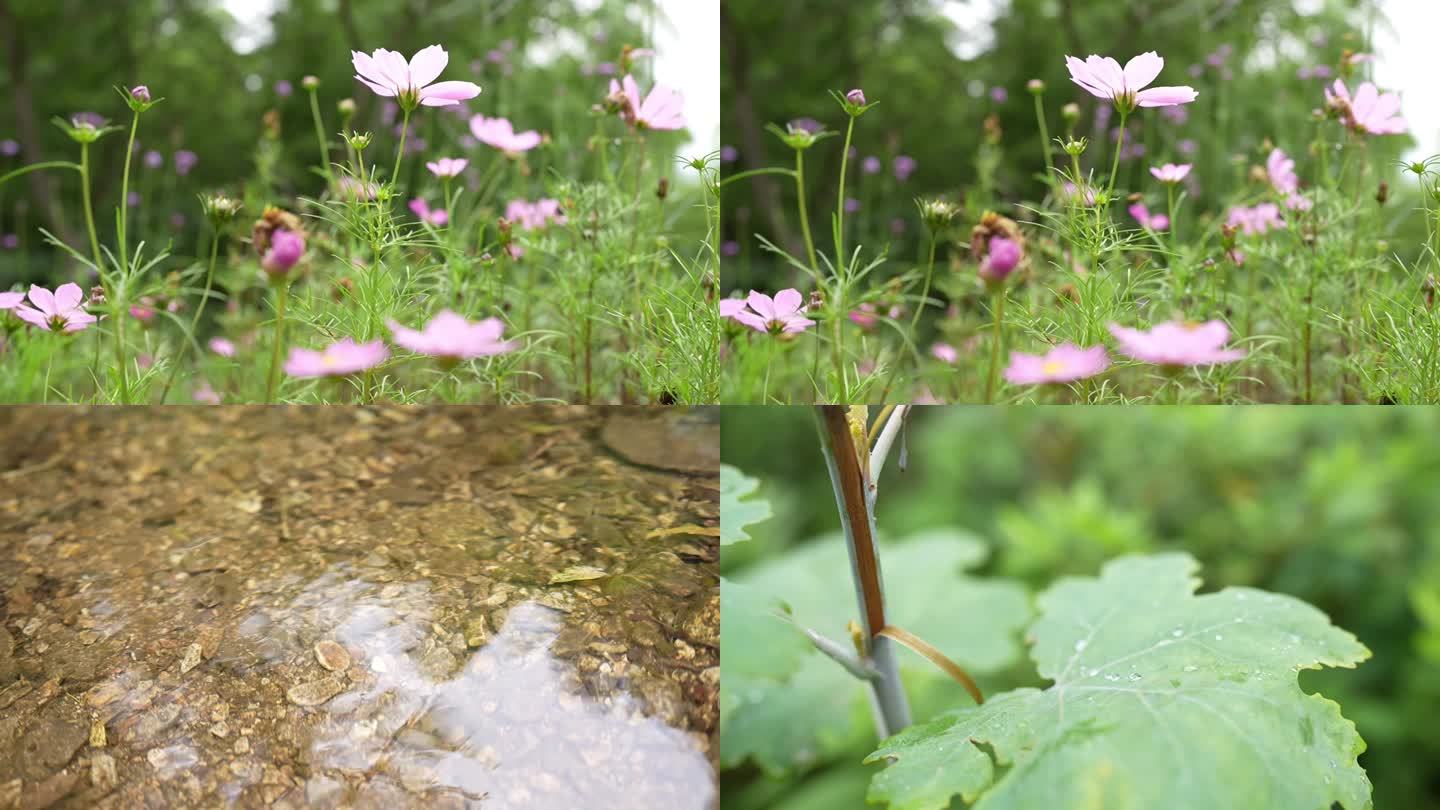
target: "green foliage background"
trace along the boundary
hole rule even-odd
[[[846,226],[870,256],[887,247],[893,261],[916,261],[924,235],[913,200],[942,195],[965,203],[964,233],[987,207],[1020,219],[1034,219],[1010,208],[1043,195],[1041,140],[1027,81],[1040,78],[1048,88],[1043,98],[1051,138],[1063,134],[1059,109],[1071,101],[1082,109],[1076,134],[1091,139],[1081,167],[1107,175],[1115,140],[1095,117],[1101,103],[1070,82],[1063,56],[1111,55],[1123,63],[1135,54],[1155,49],[1167,62],[1156,85],[1189,84],[1201,93],[1184,124],[1174,125],[1152,109],[1130,125],[1148,153],[1121,164],[1120,187],[1155,189],[1146,169],[1161,162],[1194,162],[1199,193],[1187,206],[1187,219],[1202,209],[1218,216],[1230,196],[1245,189],[1250,165],[1263,165],[1267,138],[1294,156],[1304,177],[1314,130],[1309,114],[1322,104],[1325,79],[1299,78],[1296,71],[1322,64],[1334,71],[1344,50],[1367,51],[1370,32],[1387,23],[1369,0],[1322,0],[1315,13],[1301,14],[1292,0],[1004,0],[988,44],[981,23],[959,25],[942,14],[938,0],[846,0],[842,15],[835,0],[725,0],[722,7],[722,142],[735,148],[739,158],[724,167],[727,174],[773,166],[793,168],[793,153],[762,126],[810,116],[844,135],[845,116],[826,91],[861,87],[877,106],[855,124],[856,158],[878,156],[886,169],[866,176],[851,159],[847,193],[863,203]],[[759,248],[757,235],[802,256],[793,183],[788,177],[756,177],[726,187],[724,234],[741,252],[724,264],[723,290],[775,289],[804,282]],[[832,138],[807,151],[805,158],[811,225],[819,250],[830,251],[830,217],[835,208],[843,138]],[[1393,165],[1408,139],[1390,138],[1377,142],[1369,157],[1399,196],[1389,204],[1391,240],[1400,255],[1411,257],[1424,236],[1419,216],[1394,216],[1418,204],[1411,183],[1397,182]],[[913,156],[919,168],[901,184],[890,174],[894,156]],[[993,115],[1003,135],[997,145],[985,144],[985,118]],[[1217,66],[1206,62],[1223,47],[1233,49]],[[1176,148],[1187,138],[1197,146],[1188,157]],[[1004,102],[990,97],[996,87],[1007,93]],[[960,3],[962,12],[989,4]]]
[[[1440,808],[1440,728],[1428,720],[1440,712],[1440,445],[1440,412],[1419,408],[1031,408],[918,407],[908,435],[909,469],[902,474],[891,459],[881,480],[878,519],[883,536],[902,537],[926,529],[964,529],[990,542],[991,558],[976,575],[1020,579],[1037,592],[1063,574],[1097,575],[1103,560],[1131,551],[1182,549],[1202,561],[1205,593],[1229,585],[1249,585],[1296,596],[1318,607],[1373,650],[1375,657],[1354,671],[1303,672],[1301,685],[1338,701],[1370,747],[1360,760],[1374,784],[1377,808]],[[722,435],[724,461],[759,479],[776,517],[747,528],[754,541],[726,547],[721,563],[731,578],[759,560],[773,558],[839,527],[809,408],[726,407]],[[827,761],[778,783],[748,766],[726,772],[722,786],[727,808],[859,806],[870,771],[856,764],[869,750]],[[837,610],[854,613],[846,571],[836,589],[848,598]],[[887,582],[892,600],[904,600],[905,582]],[[1016,675],[1004,688],[1033,682]]]
[[[312,74],[321,80],[320,101],[332,142],[337,142],[337,101],[354,97],[359,109],[351,128],[377,132],[376,157],[393,154],[395,140],[381,119],[382,100],[354,80],[349,51],[387,48],[408,54],[433,43],[444,44],[451,59],[443,79],[474,80],[484,93],[468,105],[471,113],[510,117],[520,129],[536,128],[554,137],[530,162],[538,175],[549,167],[573,177],[588,160],[586,141],[595,130],[590,108],[605,97],[607,78],[585,70],[617,60],[623,44],[648,45],[647,30],[658,13],[652,0],[605,3],[592,12],[569,0],[286,0],[273,17],[275,38],[251,53],[237,54],[227,37],[237,23],[213,0],[0,0],[0,139],[17,139],[27,150],[17,157],[0,157],[0,174],[38,160],[78,160],[78,149],[49,120],[91,110],[128,127],[130,113],[112,87],[145,83],[162,102],[143,117],[140,150],[158,149],[166,156],[164,169],[146,170],[137,156],[132,183],[146,198],[139,212],[141,236],[153,243],[174,239],[176,255],[191,256],[205,245],[197,193],[220,190],[247,197],[247,215],[260,213],[251,203],[319,195],[324,183],[310,171],[317,161],[316,135],[301,77]],[[49,210],[24,177],[0,189],[0,233],[20,236],[20,250],[0,250],[0,288],[60,276],[60,261],[35,230],[45,226],[74,245],[84,242],[78,178],[70,171],[43,178],[59,211]],[[105,137],[92,152],[96,217],[103,243],[112,237],[124,155],[124,133]],[[279,113],[281,134],[269,178],[257,170],[267,110]],[[519,57],[529,45],[563,42],[580,46],[540,68]],[[176,149],[195,151],[200,161],[188,178],[175,178],[170,165]],[[438,129],[446,110],[419,117],[413,135],[443,143]],[[703,238],[703,211],[694,210],[679,231]],[[515,45],[507,67],[486,58],[507,39]],[[175,230],[168,222],[172,212],[184,213],[189,225]],[[693,174],[671,170],[673,184],[693,184]],[[273,87],[282,79],[294,85],[290,97],[280,97]],[[407,168],[418,180],[425,161],[410,158]],[[495,153],[478,148],[467,157],[489,161]],[[661,136],[672,154],[679,146],[673,136]],[[252,76],[260,85],[253,93],[245,84]],[[30,103],[20,104],[22,83]]]

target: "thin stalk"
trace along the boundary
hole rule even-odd
[[[311,110],[316,130],[317,140],[320,150],[322,161],[321,165],[325,176],[327,191],[333,187],[333,179],[330,165],[329,146],[325,134],[322,116],[319,107],[316,89],[310,88],[309,93]]]
[[[882,739],[899,732],[912,723],[908,702],[900,677],[893,642],[879,633],[886,628],[883,585],[875,537],[873,513],[867,506],[866,490],[869,483],[860,463],[860,458],[846,419],[846,407],[822,404],[816,408],[822,445],[851,562],[851,571],[863,629],[862,654],[878,673],[878,678],[868,681],[877,734]]]
[[[398,146],[391,177],[392,182],[398,182],[400,169],[404,153],[404,149],[408,132],[408,122],[411,115],[411,110],[403,110],[402,130],[401,137]]]
[[[1118,170],[1118,164],[1126,132],[1126,123],[1129,113],[1122,109],[1120,115],[1120,123],[1115,150],[1112,161],[1112,167],[1109,182],[1107,188],[1107,198],[1113,196]]]
[[[848,164],[848,158],[855,120],[855,116],[850,116],[842,153],[842,161],[838,186],[838,198],[835,223],[835,237],[836,253],[835,260],[838,267],[843,267],[845,263],[844,236],[845,196],[845,189]]]
[[[194,342],[194,336],[213,287],[214,272],[218,254],[218,247],[220,240],[220,232],[216,229],[212,234],[212,241],[204,291],[193,315],[183,343],[172,362],[173,367],[161,394],[160,403],[164,404],[167,396],[178,376],[180,366]]]
[[[796,149],[796,165],[795,176],[800,223],[805,242],[809,264],[813,272],[819,273],[819,269],[807,212],[806,193],[804,182],[803,151]]]
[[[1000,367],[1003,334],[1002,329],[1006,295],[1005,289],[1002,285],[997,291],[995,295],[993,336],[990,368],[988,372],[984,401],[985,405],[992,404]]]
[[[276,333],[272,355],[272,360],[267,382],[265,402],[270,403],[274,401],[274,393],[278,382],[283,354],[285,314],[290,280],[286,279],[278,284],[276,288],[277,306]]]
[[[1046,171],[1046,179],[1047,185],[1053,183],[1054,168],[1051,153],[1051,143],[1048,133],[1048,128],[1043,106],[1041,95],[1036,93],[1033,97]]]
[[[81,143],[81,164],[80,169],[83,205],[89,239],[96,271],[103,277],[105,272],[102,262],[102,255],[99,247],[92,206],[89,169],[88,148],[89,144]]]
[[[128,258],[127,226],[129,182],[130,172],[136,134],[138,127],[139,112],[134,112],[132,119],[132,123],[126,148],[120,201],[118,234],[122,272],[128,272],[129,265]]]

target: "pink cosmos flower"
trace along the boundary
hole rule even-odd
[[[657,84],[642,101],[640,90],[633,76],[626,75],[621,82],[610,81],[610,96],[625,99],[622,114],[626,121],[638,128],[657,130],[676,130],[684,128],[683,97],[679,91]]]
[[[12,310],[17,317],[38,328],[48,331],[78,332],[97,322],[98,318],[84,310],[84,293],[76,283],[67,283],[59,287],[53,292],[37,285],[31,285],[28,295],[30,305],[16,303]]]
[[[1299,189],[1299,179],[1294,170],[1295,162],[1291,159],[1281,150],[1276,148],[1267,156],[1266,167],[1267,176],[1272,187],[1278,192],[1285,194],[1291,194]]]
[[[410,201],[409,208],[421,221],[436,227],[444,227],[448,222],[448,212],[443,209],[431,209],[427,201],[422,198],[415,198]]]
[[[1072,382],[1100,374],[1110,366],[1110,360],[1104,346],[1099,345],[1082,349],[1071,343],[1065,343],[1056,346],[1044,355],[1035,355],[1018,352],[1011,352],[1010,362],[1004,372],[1005,379],[1012,384],[1025,385]]]
[[[1249,235],[1262,235],[1273,229],[1285,229],[1287,225],[1277,205],[1273,203],[1260,203],[1253,207],[1237,206],[1231,208],[1227,216],[1226,224],[1240,229],[1242,233]]]
[[[465,359],[507,353],[519,347],[517,341],[501,341],[505,324],[498,318],[488,318],[473,324],[449,309],[440,311],[421,331],[410,329],[393,320],[388,323],[396,343],[414,353],[430,355],[453,362]]]
[[[1096,202],[1096,193],[1093,188],[1086,186],[1082,191],[1076,187],[1074,183],[1068,181],[1064,183],[1062,196],[1068,201],[1086,207],[1093,207]]]
[[[1173,367],[1199,365],[1208,365],[1239,360],[1246,356],[1243,350],[1222,348],[1229,338],[1229,329],[1223,321],[1213,320],[1198,325],[1179,322],[1161,323],[1147,332],[1128,328],[1111,323],[1108,328],[1120,345],[1121,352],[1135,359],[1154,364]]]
[[[1138,107],[1162,107],[1193,102],[1199,93],[1189,86],[1157,87],[1145,89],[1160,74],[1165,61],[1153,51],[1135,56],[1122,68],[1114,58],[1091,55],[1084,61],[1067,55],[1066,62],[1073,81],[1096,97],[1110,99],[1124,111]]]
[[[1308,211],[1312,209],[1314,205],[1312,200],[1297,193],[1288,194],[1283,202],[1288,209],[1299,211]]]
[[[426,163],[427,168],[436,176],[440,178],[452,178],[459,175],[468,166],[468,160],[464,159],[440,158],[439,160]]]
[[[378,192],[378,186],[374,183],[364,182],[354,177],[346,175],[337,179],[336,184],[336,190],[341,197],[353,201],[367,201],[374,200]]]
[[[353,339],[346,338],[319,351],[296,348],[291,350],[284,368],[285,373],[293,377],[309,378],[314,377],[343,376],[373,368],[388,358],[390,354],[382,339],[358,345]]]
[[[773,334],[797,334],[815,325],[815,321],[804,317],[804,300],[798,290],[792,288],[779,291],[773,298],[765,294],[751,290],[743,306],[727,305],[722,302],[721,314],[758,331]]]
[[[197,403],[218,405],[221,404],[221,396],[207,381],[198,386],[192,394],[192,399]]]
[[[1173,184],[1182,182],[1192,169],[1192,164],[1178,164],[1167,163],[1160,167],[1150,167],[1150,173],[1162,183]]]
[[[432,45],[417,52],[407,63],[402,54],[384,49],[376,49],[371,56],[357,51],[352,51],[352,61],[357,78],[380,96],[397,98],[409,110],[417,104],[427,106],[449,106],[476,97],[482,89],[473,83],[461,81],[435,82],[448,63],[448,54],[440,45]]]
[[[934,358],[948,364],[955,364],[958,360],[958,352],[955,347],[949,344],[941,343],[936,343],[932,345],[930,352]]]
[[[859,305],[856,310],[849,312],[849,319],[866,331],[870,331],[879,325],[882,314],[891,319],[899,319],[904,313],[904,308],[898,305],[890,307],[887,312],[881,313],[875,304],[866,302]]]
[[[470,131],[478,141],[508,154],[516,154],[528,151],[539,145],[543,139],[539,132],[532,130],[516,133],[510,121],[503,118],[487,118],[482,115],[476,115],[469,120]]]
[[[1325,91],[1327,106],[1339,112],[1348,126],[1357,131],[1380,135],[1406,133],[1407,124],[1398,114],[1401,102],[1398,93],[1381,93],[1373,82],[1366,82],[1360,85],[1352,98],[1342,79],[1336,79],[1331,88]]]
[[[262,258],[262,269],[272,277],[281,277],[290,271],[304,255],[306,248],[305,236],[281,227],[272,233],[270,246]]]
[[[1146,205],[1137,202],[1128,207],[1129,214],[1145,229],[1157,231],[1163,231],[1168,228],[1169,220],[1167,215],[1159,213],[1152,214]]]
[[[214,337],[209,340],[207,344],[211,351],[220,356],[230,358],[234,357],[237,351],[234,343],[226,338],[220,337]]]
[[[543,229],[550,224],[565,225],[568,220],[561,210],[559,200],[543,198],[532,203],[525,200],[511,200],[506,207],[505,219],[518,224],[525,230]]]
[[[21,305],[25,298],[25,294],[21,292],[0,292],[0,311],[12,310]]]

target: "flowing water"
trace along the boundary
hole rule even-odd
[[[717,805],[715,778],[719,638],[717,425],[713,411],[575,408],[87,408],[0,410],[0,808],[282,807],[709,810]]]

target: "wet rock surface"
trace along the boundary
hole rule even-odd
[[[662,808],[714,808],[718,669],[718,466],[703,473],[710,413],[574,408],[110,408],[0,410],[0,767],[0,808],[258,807]],[[668,443],[686,474],[612,448],[619,422],[625,430]],[[556,577],[575,570],[604,572],[591,578]]]

